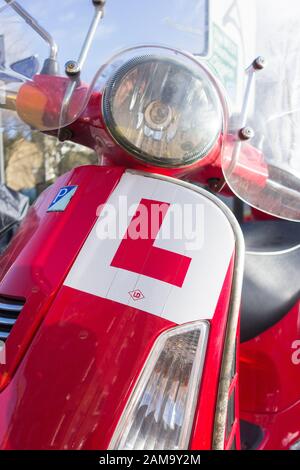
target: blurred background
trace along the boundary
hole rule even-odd
[[[73,144],[69,142],[61,143],[54,137],[46,136],[37,132],[33,132],[29,129],[19,129],[18,131],[10,132],[3,131],[3,140],[4,178],[7,186],[28,196],[31,202],[49,185],[60,175],[77,166],[91,164],[96,164],[98,160],[95,152],[85,147]]]

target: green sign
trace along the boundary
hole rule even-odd
[[[235,100],[237,91],[238,71],[238,46],[220,27],[213,23],[212,32],[212,54],[209,60],[209,63],[214,70],[225,87],[231,98]]]

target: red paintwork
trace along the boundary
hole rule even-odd
[[[241,402],[241,408],[243,411],[259,413],[275,413],[286,409],[294,405],[300,398],[299,394],[300,386],[300,365],[293,364],[292,359],[293,350],[292,345],[295,341],[300,339],[300,302],[278,323],[253,340],[241,344],[240,352]]]
[[[159,334],[175,324],[133,308],[81,292],[61,285],[95,221],[98,207],[104,203],[124,172],[119,168],[88,167],[77,168],[61,179],[40,199],[23,225],[3,261],[0,294],[26,298],[26,304],[7,343],[8,365],[4,388],[0,394],[0,449],[106,449],[113,432],[152,345]],[[216,395],[232,278],[233,264],[232,259],[212,323],[201,393],[197,410],[196,423],[191,445],[211,446],[211,428],[206,423],[213,425]],[[79,186],[66,211],[61,213],[46,213],[47,208],[61,186],[66,184]],[[203,422],[203,415],[207,416],[208,422]]]
[[[199,397],[194,426],[190,447],[192,450],[203,449],[211,449],[217,394],[219,382],[220,364],[221,364],[227,319],[227,315],[223,312],[227,312],[230,300],[232,277],[234,265],[234,258],[233,256],[224,283],[215,314],[211,322],[209,338],[205,363]]]
[[[124,172],[118,165],[160,173],[205,183],[210,179],[222,179],[221,156],[222,136],[208,156],[196,164],[181,169],[164,169],[141,164],[117,145],[106,130],[101,114],[101,94],[94,93],[82,115],[70,126],[74,141],[95,149],[107,167],[89,167],[79,168],[62,177],[40,197],[0,262],[0,294],[26,299],[26,304],[7,342],[7,366],[0,366],[0,449],[106,449],[117,423],[153,343],[160,333],[174,325],[168,321],[127,306],[106,300],[63,286],[63,282],[84,242],[97,218],[97,208],[105,203]],[[253,340],[240,346],[239,370],[233,380],[230,393],[235,387],[237,396],[240,385],[240,403],[236,401],[236,421],[223,448],[230,448],[235,435],[239,449],[239,409],[243,418],[261,425],[267,434],[261,448],[286,448],[299,437],[300,403],[299,399],[300,381],[299,367],[291,362],[292,343],[300,338],[300,314],[298,304],[280,323]],[[216,401],[234,264],[232,259],[211,325],[205,364],[190,446],[193,449],[211,449]],[[19,108],[27,102],[32,87],[45,94],[46,100],[40,110],[40,123],[50,127],[52,116],[56,116],[66,84],[66,79],[41,76],[18,96]],[[248,179],[251,174],[253,184],[263,187],[267,174],[263,156],[244,143],[237,174]],[[78,185],[78,189],[65,212],[46,214],[46,210],[60,188],[65,185]],[[82,102],[86,90],[83,85],[74,99]],[[225,146],[228,155],[232,152],[233,139],[228,139]],[[124,251],[113,261],[119,265],[124,262]],[[79,101],[69,108],[74,113]],[[146,250],[151,251],[153,243],[151,239]]]
[[[253,207],[251,209],[252,219],[259,221],[262,220],[281,220],[276,217],[272,215],[265,213]]]
[[[0,448],[13,449],[106,449],[116,425],[150,349],[157,335],[173,325],[171,322],[123,305],[74,290],[64,286],[54,301],[30,346],[13,379],[0,396]],[[210,408],[206,400],[200,402],[197,414],[199,419],[194,436],[195,442],[199,439],[205,448],[210,448],[211,433],[207,423],[203,422],[203,414],[210,415],[212,421],[214,416],[215,396],[212,392],[211,386],[218,383],[218,369],[222,353],[222,340],[226,323],[224,309],[228,304],[232,271],[231,265],[213,322],[206,369],[203,379],[203,392],[207,391],[211,404]],[[216,348],[214,333],[218,339],[219,348]]]
[[[264,433],[264,437],[259,447],[259,450],[288,450],[290,446],[300,440],[300,400],[291,407],[281,412],[275,413],[260,414],[244,413],[242,415],[243,419],[251,422],[261,427]]]
[[[97,206],[105,202],[107,198],[118,182],[124,170],[120,168],[111,168],[88,166],[75,169],[60,178],[43,194],[32,208],[10,246],[0,260],[0,293],[8,296],[24,298],[26,302],[22,313],[6,344],[7,366],[0,365],[0,388],[6,384],[27,348],[35,332],[46,313],[80,249],[97,218],[96,212]],[[78,185],[78,189],[69,205],[68,210],[62,213],[46,213],[48,207],[60,189],[63,185]]]
[[[183,285],[192,258],[186,256],[153,246],[159,231],[170,205],[166,203],[147,199],[142,199],[134,215],[123,239],[111,263],[112,266],[141,274],[180,287]],[[135,229],[139,225],[139,233],[144,234],[138,238],[131,236],[131,232],[136,233]],[[155,215],[159,215],[160,220],[154,219]],[[145,218],[141,219],[142,215]]]
[[[31,344],[13,379],[0,396],[0,449],[106,449],[118,420],[148,353],[157,335],[169,327],[174,326],[171,322],[120,304],[74,290],[64,286],[60,290]]]
[[[290,445],[289,436],[295,436],[298,432],[298,440],[300,436],[300,428],[299,424],[300,410],[300,364],[293,363],[292,357],[295,352],[294,343],[300,339],[300,301],[280,322],[256,338],[241,345],[240,360],[240,405],[242,418],[260,425],[264,428],[267,436],[266,441],[262,444],[262,448],[277,449],[286,447]],[[288,443],[283,445],[283,441]]]

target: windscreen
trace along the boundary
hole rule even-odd
[[[251,205],[263,211],[276,216],[296,221],[300,221],[300,3],[296,0],[287,0],[283,2],[276,0],[240,0],[229,13],[232,21],[234,17],[236,28],[240,30],[240,48],[245,52],[240,64],[242,72],[239,87],[233,89],[237,98],[233,98],[229,131],[223,156],[223,169],[227,183],[238,196]],[[224,32],[228,23],[228,10],[223,17]],[[243,28],[243,19],[249,15],[250,20]],[[259,59],[251,66],[252,62],[255,58]],[[227,92],[233,91],[227,86]]]

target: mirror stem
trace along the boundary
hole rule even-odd
[[[98,2],[94,0],[92,1],[95,7],[95,11],[93,19],[90,26],[79,56],[77,63],[80,70],[82,70],[83,66],[85,62],[93,40],[98,27],[99,23],[102,18],[104,14],[104,8],[105,2],[103,1]]]
[[[61,126],[59,127],[64,127],[64,123],[66,114],[70,103],[74,93],[78,85],[81,71],[85,62],[100,21],[103,17],[104,13],[105,0],[92,0],[93,4],[95,8],[94,15],[90,26],[77,61],[68,61],[66,65],[66,73],[71,79],[68,87],[65,94],[62,106],[60,120]],[[57,137],[60,138],[60,129]]]

